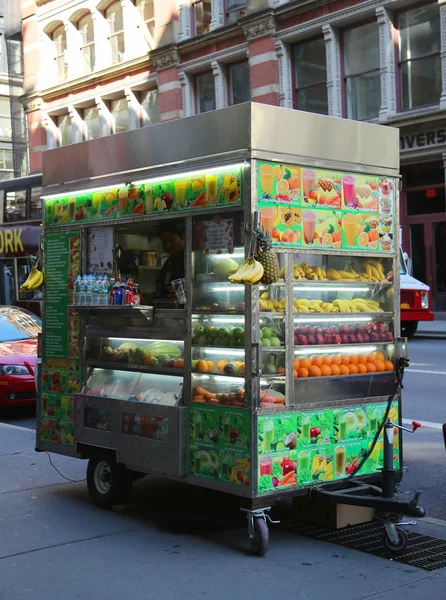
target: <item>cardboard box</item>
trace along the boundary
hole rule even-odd
[[[303,498],[297,498],[293,500],[294,515],[301,521],[331,528],[338,529],[351,525],[355,525],[372,521],[376,515],[376,510],[372,508],[347,505],[343,504],[335,504],[327,503],[322,501],[314,502],[305,497]]]

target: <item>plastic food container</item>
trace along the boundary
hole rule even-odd
[[[157,265],[157,258],[158,252],[155,250],[145,250],[140,253],[140,259],[141,265],[146,266],[153,266],[153,267]]]

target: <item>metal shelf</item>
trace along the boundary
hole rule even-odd
[[[87,367],[104,369],[108,370],[133,372],[148,373],[166,375],[175,375],[184,376],[184,368],[151,368],[147,366],[116,362],[86,360]]]
[[[394,317],[394,313],[390,312],[374,312],[366,313],[362,312],[354,313],[326,312],[316,313],[300,313],[294,312],[294,320],[302,318],[303,319],[322,318],[327,317],[323,320],[328,320],[336,322],[336,319],[345,319],[345,317],[349,317],[349,320],[353,320],[358,317],[369,317],[373,320],[380,319],[389,319]]]

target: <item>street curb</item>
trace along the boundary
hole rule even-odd
[[[425,517],[421,520],[424,522],[434,525],[446,528],[446,520],[443,520],[431,517]]]
[[[424,332],[420,331],[422,332],[417,332],[414,337],[417,338],[424,338],[441,339],[445,339],[446,337],[446,332],[438,332],[432,333],[428,332]]]

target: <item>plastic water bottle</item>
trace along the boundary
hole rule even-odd
[[[80,283],[79,300],[79,305],[84,306],[86,303],[86,298],[87,280],[87,276],[84,274],[82,278]]]
[[[102,306],[106,306],[108,305],[109,289],[109,284],[107,275],[103,275],[102,285],[100,291],[100,297],[99,304]]]
[[[73,305],[79,305],[80,303],[80,295],[81,281],[81,277],[82,276],[78,275],[74,284],[73,289]]]
[[[92,298],[92,305],[96,306],[100,304],[100,290],[102,287],[102,279],[101,275],[96,275],[98,276],[93,276]]]
[[[86,280],[87,281],[85,297],[85,305],[90,307],[93,303],[93,284],[94,284],[92,275],[87,275]]]

